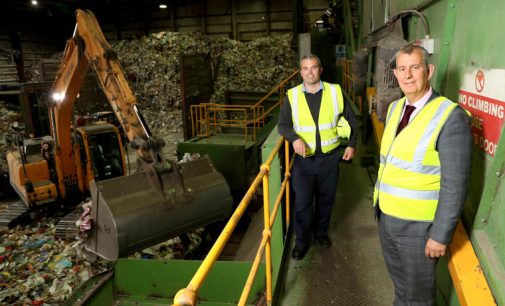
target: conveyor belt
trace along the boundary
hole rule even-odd
[[[340,165],[340,178],[330,226],[329,235],[333,243],[330,249],[323,249],[313,244],[304,260],[298,261],[288,258],[286,265],[286,272],[282,285],[277,305],[293,306],[298,305],[337,305],[341,306],[372,305],[376,306],[393,304],[393,287],[385,266],[380,246],[372,202],[373,187],[367,169],[345,163]],[[293,246],[292,242],[288,255],[290,255]]]
[[[27,208],[21,199],[12,199],[0,202],[0,232],[8,229],[9,223],[17,218],[16,222],[20,224],[28,224],[48,213],[51,215],[51,212],[45,212],[41,211],[33,212],[27,212]],[[83,210],[78,206],[73,210],[60,219],[54,218],[46,222],[56,222],[56,237],[63,238],[68,238],[75,239],[78,234],[78,229],[75,224]]]
[[[78,228],[76,225],[76,222],[79,218],[82,213],[82,210],[80,206],[77,206],[75,209],[60,219],[56,225],[55,233],[56,237],[63,238],[76,239],[79,233]]]
[[[0,202],[0,230],[7,229],[10,221],[23,214],[27,211],[25,204],[19,198],[14,200],[8,200]]]

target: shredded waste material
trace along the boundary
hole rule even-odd
[[[46,220],[35,225],[12,229],[3,233],[0,239],[0,305],[57,305],[69,298],[80,285],[96,274],[112,269],[114,263],[100,258],[92,262],[87,261],[83,253],[84,248],[81,240],[64,240],[55,238],[55,229],[54,220]],[[167,260],[174,259],[183,259],[197,249],[202,242],[204,230],[199,229],[180,237],[174,238],[131,255],[130,258]]]
[[[143,109],[143,114],[153,133],[165,141],[168,158],[176,159],[176,146],[183,138],[181,109],[182,103],[180,81],[180,55],[204,54],[211,57],[214,71],[213,94],[210,102],[223,103],[226,91],[268,91],[279,82],[294,72],[297,66],[295,53],[291,49],[291,35],[282,35],[262,38],[248,42],[241,42],[223,38],[211,38],[193,33],[180,33],[162,32],[133,40],[116,42],[111,45],[117,53],[131,87]],[[63,240],[55,237],[55,219],[46,218],[33,225],[0,231],[0,305],[57,305],[69,298],[81,284],[96,274],[112,268],[113,264],[100,258],[93,262],[86,261],[82,255],[83,245],[79,239]],[[131,258],[171,260],[191,257],[200,244],[210,238],[206,236],[204,229],[200,229],[133,254]],[[23,119],[19,107],[11,102],[0,101],[0,171],[6,173],[8,169],[5,157],[7,152],[17,149],[16,136],[28,136],[23,126]],[[110,110],[110,105],[99,105],[97,110]],[[87,229],[88,225],[85,219],[76,225]],[[39,72],[33,70],[34,81]],[[0,202],[0,213],[5,206]],[[76,102],[75,107],[79,113],[79,106]]]
[[[95,274],[109,269],[112,263],[102,260],[91,263],[81,259],[80,253],[82,249],[80,240],[68,241],[58,240],[54,238],[55,225],[51,224],[44,224],[40,223],[34,226],[12,229],[2,235],[0,241],[0,303],[4,305],[57,305],[68,298],[77,287]]]

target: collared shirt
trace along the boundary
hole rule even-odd
[[[409,120],[410,123],[413,119],[419,112],[424,106],[426,104],[433,93],[433,91],[431,87],[430,87],[429,91],[420,99],[416,102],[414,104],[408,104],[411,105],[416,107],[416,108],[412,113]],[[406,108],[406,106],[408,103],[408,99],[406,97],[406,102],[404,106],[404,108],[402,114],[400,118],[402,118]]]
[[[323,84],[321,80],[319,83],[319,89],[316,91],[310,94],[314,94],[322,90],[323,90]],[[310,92],[306,90],[304,83],[302,83],[302,92],[309,93],[310,93]]]

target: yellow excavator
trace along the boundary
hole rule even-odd
[[[62,61],[51,91],[52,100],[49,109],[51,135],[35,139],[26,139],[19,143],[19,150],[7,155],[10,183],[25,204],[28,213],[41,208],[66,209],[80,203],[85,196],[91,195],[92,203],[91,215],[93,220],[86,244],[89,250],[107,259],[115,259],[185,232],[228,217],[231,213],[233,204],[229,189],[223,176],[216,171],[207,157],[184,163],[177,163],[163,158],[162,150],[164,142],[152,135],[137,106],[137,100],[128,85],[116,54],[106,40],[93,13],[89,11],[76,10],[77,23],[73,36],[67,41]],[[73,117],[73,106],[89,67],[94,71],[116,117],[130,145],[137,153],[137,172],[127,175],[124,149],[121,135],[117,127],[102,120],[78,127]]]

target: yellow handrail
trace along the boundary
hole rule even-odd
[[[353,90],[355,80],[354,79],[351,70],[353,61],[351,60],[342,60],[343,70],[343,83],[342,85],[343,89],[348,95],[351,99],[354,104],[356,104],[360,112],[364,111],[363,110],[363,100],[364,100],[362,96],[356,96],[356,95]]]
[[[256,191],[261,181],[263,182],[264,204],[264,224],[263,239],[254,262],[258,265],[264,250],[266,250],[266,280],[267,302],[271,304],[272,298],[272,268],[270,244],[271,230],[271,225],[277,214],[278,208],[281,202],[282,194],[283,190],[289,190],[289,173],[292,163],[290,163],[290,167],[286,167],[286,173],[281,190],[276,202],[275,207],[270,217],[268,175],[270,170],[270,166],[275,157],[279,152],[283,144],[289,146],[288,142],[281,138],[276,144],[266,161],[261,165],[260,170],[238,206],[197,271],[186,288],[179,290],[175,296],[173,306],[195,306],[197,300],[198,292],[210,270],[217,260]],[[251,269],[250,277],[254,278],[258,268],[254,263]],[[248,277],[244,290],[245,292],[252,284]],[[289,206],[288,198],[285,205]],[[289,162],[289,155],[285,160]],[[256,272],[252,272],[255,268]],[[248,300],[246,295],[245,300]]]
[[[285,147],[284,145],[285,151],[285,165],[289,165],[289,167],[286,167],[285,177],[285,181],[291,177],[291,173],[292,165],[294,159],[291,160],[291,164],[289,161],[289,156],[290,148],[289,143],[286,139],[285,142]],[[286,210],[286,217],[285,215],[286,220],[286,224],[289,225],[290,223],[290,184],[286,184],[286,192],[285,190],[286,198]]]
[[[300,72],[297,70],[292,74],[275,86],[272,90],[253,105],[230,105],[211,103],[204,103],[190,106],[190,114],[193,137],[197,136],[202,137],[208,137],[214,133],[219,133],[219,128],[226,127],[236,127],[244,129],[244,137],[246,141],[251,136],[252,141],[256,141],[256,130],[260,128],[264,125],[266,116],[268,115],[281,104],[284,99],[286,90],[286,85]],[[279,100],[266,110],[264,104],[268,98],[276,93],[279,93]],[[252,127],[252,135],[248,135],[248,128]]]
[[[238,304],[240,306],[245,305],[246,302],[259,267],[260,262],[266,247],[270,240],[271,236],[271,228],[274,222],[284,194],[286,197],[286,208],[289,207],[289,186],[290,170],[292,167],[294,158],[289,162],[289,153],[286,156],[286,164],[290,165],[286,170],[285,176],[271,214],[268,226],[268,231],[266,227],[263,232],[263,238],[255,258],[245,286]],[[268,255],[267,257],[267,298],[267,303],[272,301],[271,290],[271,283],[268,284],[269,273],[271,274],[271,269],[268,268]],[[289,226],[289,210],[287,208],[286,218],[287,225]],[[287,148],[287,152],[289,152],[289,143],[285,140],[285,148]],[[264,204],[264,210],[270,207],[266,204]],[[267,192],[264,192],[264,196],[268,197]],[[268,175],[263,178],[268,180]],[[270,289],[270,296],[269,292]]]

